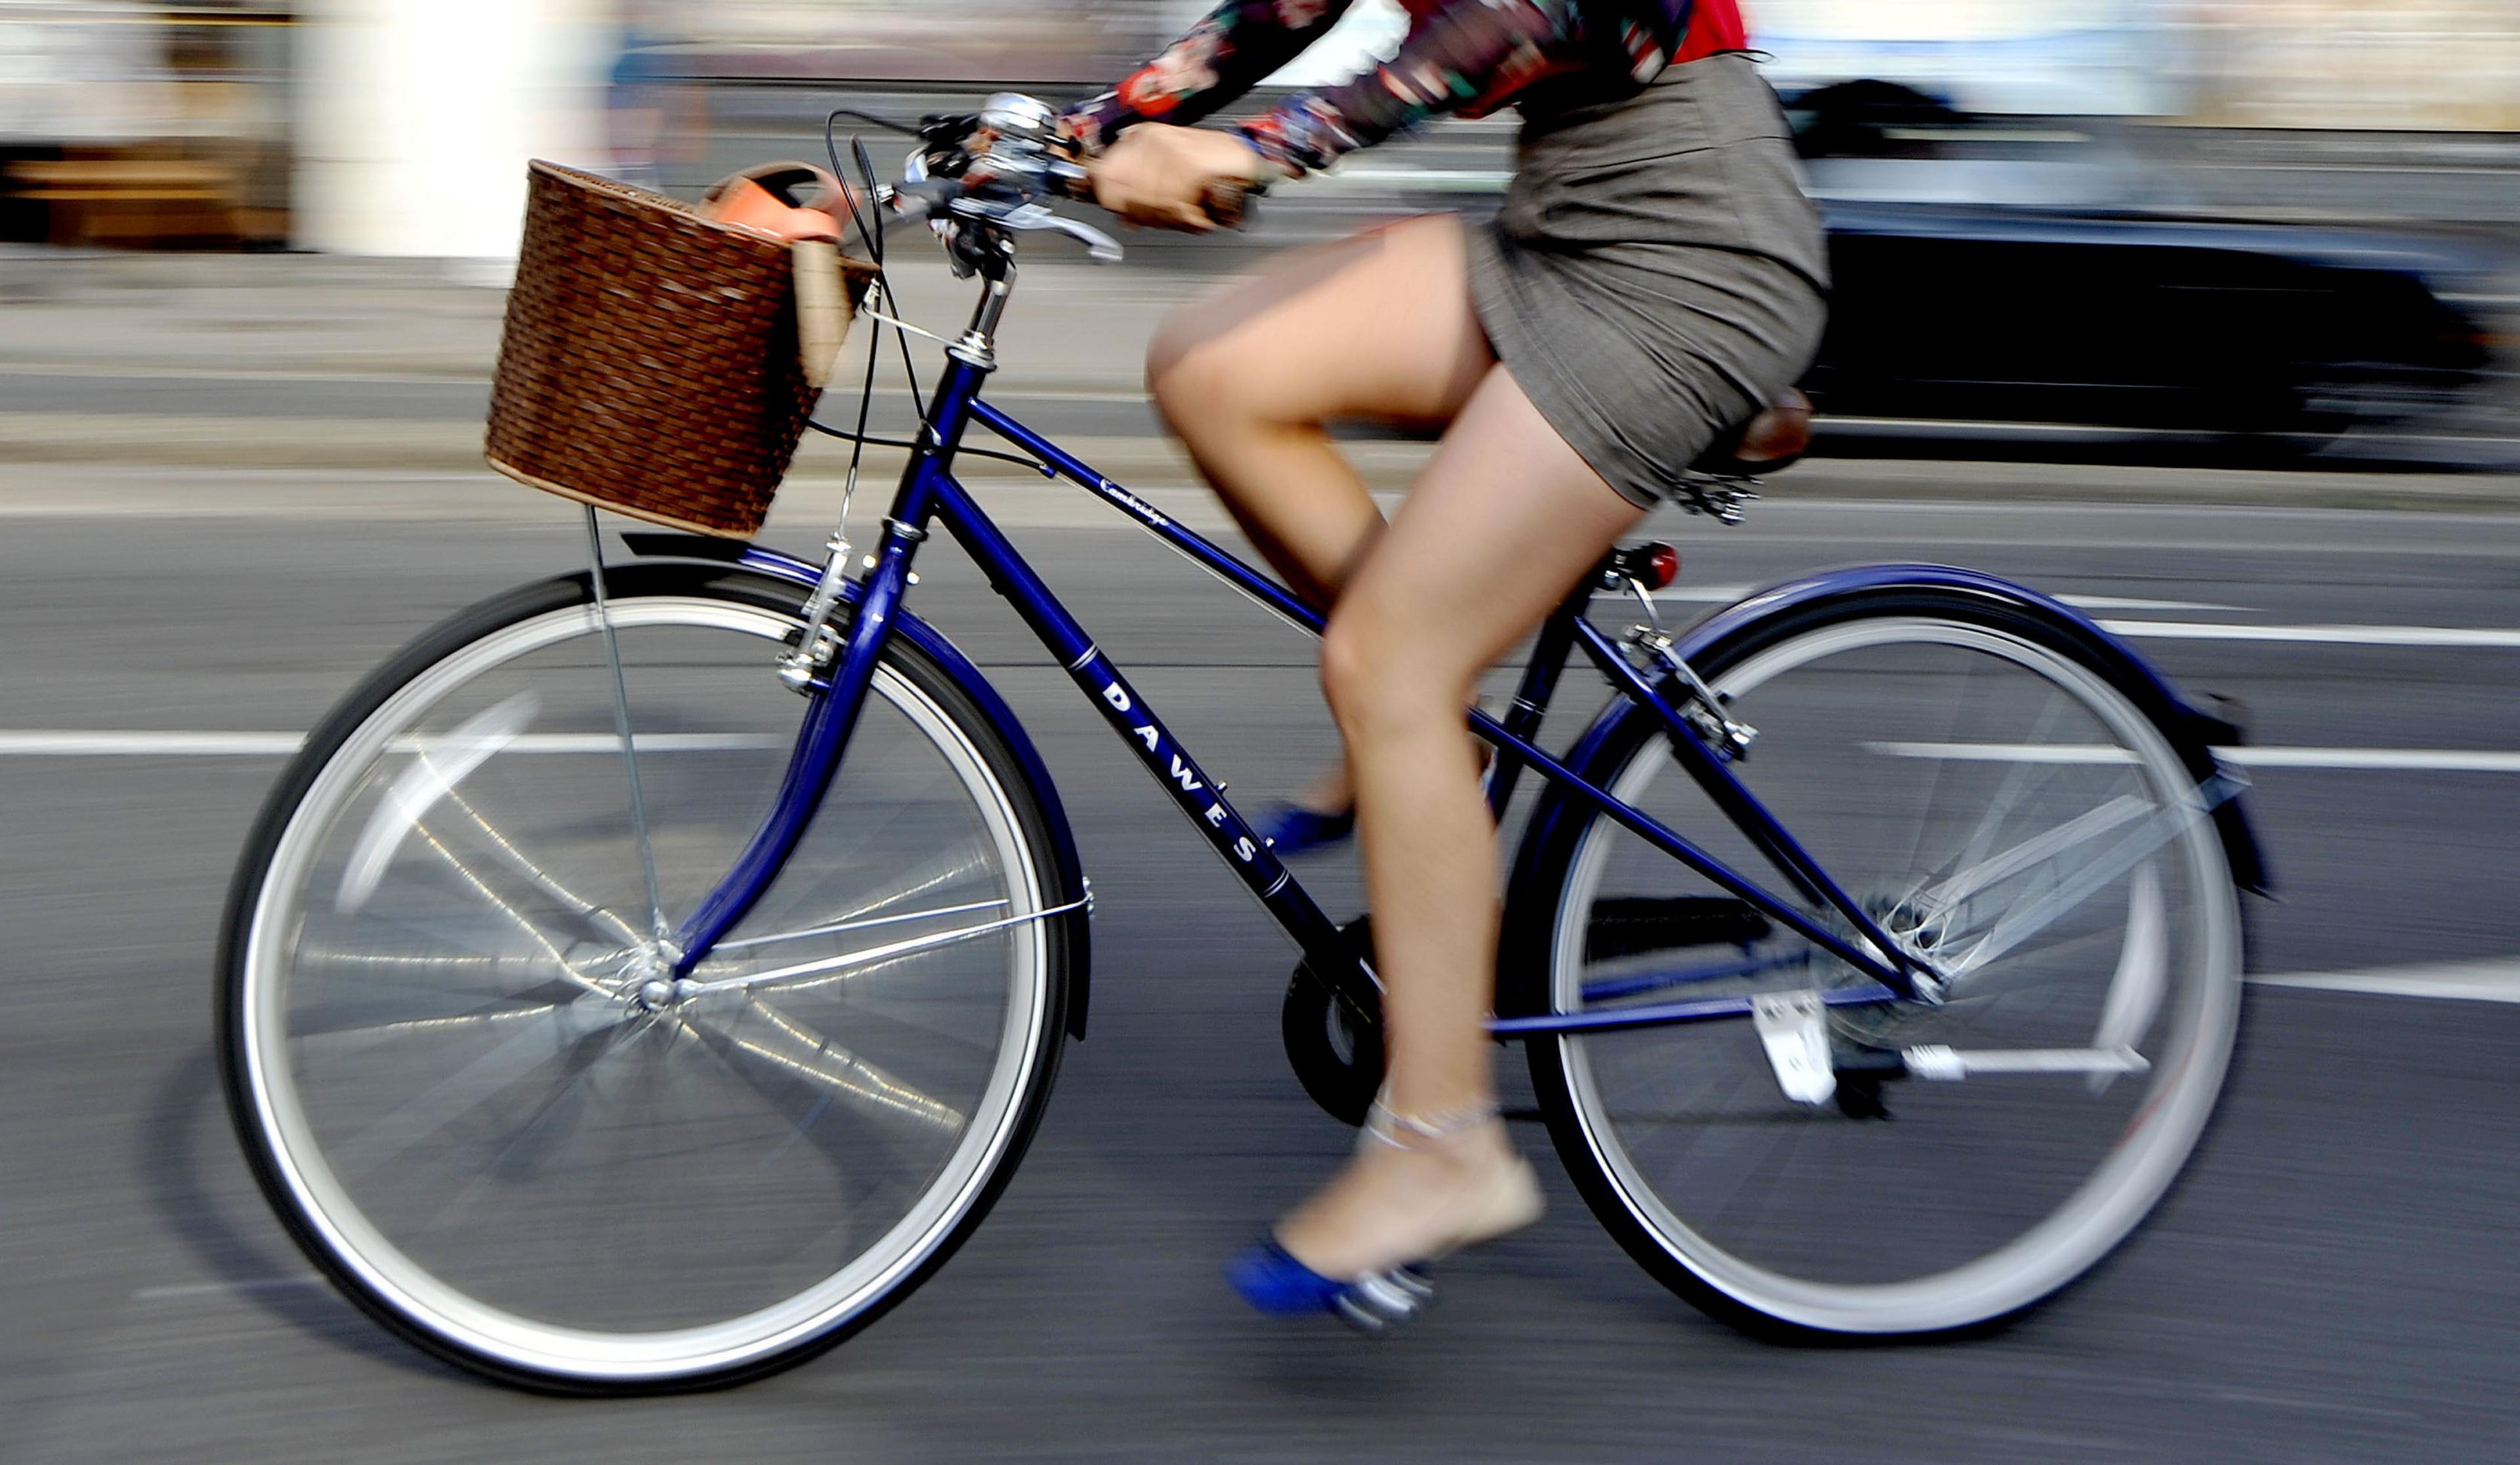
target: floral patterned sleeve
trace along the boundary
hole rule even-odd
[[[1296,174],[1322,168],[1347,153],[1376,144],[1436,114],[1475,107],[1482,110],[1562,64],[1579,21],[1575,0],[1456,0],[1420,17],[1394,59],[1331,89],[1292,96],[1240,130],[1262,154]]]
[[[1349,152],[1377,143],[1442,112],[1490,104],[1562,63],[1580,25],[1579,0],[1411,0],[1415,23],[1396,57],[1338,86],[1293,96],[1238,130],[1258,152],[1292,175],[1317,170]],[[1192,124],[1244,94],[1327,33],[1348,7],[1350,0],[1227,0],[1174,46],[1109,93],[1069,112],[1066,127],[1086,152],[1096,152],[1128,126],[1143,120]],[[1685,18],[1688,0],[1667,0],[1666,6]]]
[[[1150,120],[1182,125],[1192,124],[1235,101],[1296,57],[1334,25],[1352,0],[1225,0],[1180,40],[1112,90],[1070,111],[1063,120],[1066,132],[1089,154],[1099,151],[1132,123]]]

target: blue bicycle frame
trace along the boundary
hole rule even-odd
[[[1192,755],[951,473],[967,430],[975,422],[1102,499],[1251,599],[1312,634],[1324,631],[1324,616],[1261,571],[1176,522],[979,397],[990,368],[957,351],[939,384],[888,516],[873,567],[854,590],[854,619],[828,674],[808,688],[809,707],[773,808],[728,875],[678,930],[676,976],[687,976],[760,901],[800,840],[835,775],[891,635],[919,550],[939,522],[954,536],[1218,854],[1304,952],[1308,966],[1346,1000],[1370,1000],[1377,985],[1371,969]],[[1471,713],[1472,730],[1500,751],[1488,796],[1501,818],[1522,768],[1585,799],[1622,826],[1869,980],[1827,993],[1831,1004],[1871,1004],[1915,998],[1931,966],[1902,950],[1765,808],[1685,713],[1690,693],[1667,674],[1658,680],[1638,669],[1617,644],[1584,618],[1595,588],[1590,578],[1548,619],[1506,719]],[[1656,711],[1685,769],[1811,906],[1825,908],[1846,924],[1840,929],[1737,872],[1690,841],[1576,774],[1535,743],[1565,662],[1579,648],[1622,693]],[[1491,1029],[1500,1039],[1628,1029],[1749,1016],[1751,999],[1741,996],[1501,1019]],[[1667,974],[1641,987],[1665,989],[1773,969],[1779,958],[1744,954],[1738,961]],[[820,568],[754,546],[738,562],[802,586],[820,582]]]

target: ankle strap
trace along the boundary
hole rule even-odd
[[[1397,1149],[1414,1150],[1419,1146],[1415,1141],[1442,1140],[1478,1128],[1498,1118],[1501,1109],[1494,1100],[1455,1111],[1429,1115],[1406,1115],[1396,1112],[1378,1096],[1372,1105],[1362,1132],[1369,1137]]]

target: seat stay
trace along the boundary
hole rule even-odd
[[[1868,961],[1858,965],[1907,998],[1916,996],[1916,976],[1939,983],[1940,973],[1896,942],[1781,823],[1707,743],[1688,718],[1640,672],[1597,627],[1582,621],[1576,628],[1577,641],[1609,682],[1649,710],[1664,724],[1678,757],[1725,815],[1799,886],[1817,892],[1887,964]],[[1771,915],[1783,920],[1780,910],[1745,895]],[[1785,923],[1802,930],[1795,919]]]
[[[1575,628],[1595,592],[1589,576],[1543,625],[1502,725],[1507,732],[1528,742],[1537,740],[1575,643]],[[1487,795],[1492,815],[1502,825],[1525,764],[1509,749],[1498,747],[1488,780]]]

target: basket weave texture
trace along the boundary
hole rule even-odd
[[[652,522],[726,537],[750,538],[759,531],[820,394],[799,362],[794,257],[788,244],[702,218],[677,200],[551,163],[531,164],[526,224],[517,282],[510,298],[487,432],[489,466],[528,485]],[[873,267],[843,260],[851,308],[863,297]]]

